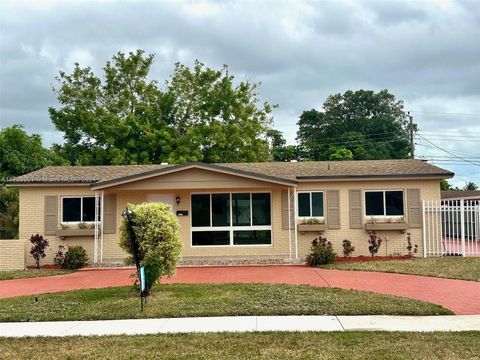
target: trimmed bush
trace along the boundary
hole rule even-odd
[[[351,241],[347,239],[345,239],[342,244],[343,248],[343,253],[344,257],[351,257],[352,254],[355,250],[355,246],[353,246]]]
[[[144,266],[147,283],[147,295],[152,287],[163,275],[174,275],[176,264],[180,257],[182,245],[179,235],[179,225],[176,217],[172,212],[170,206],[160,203],[143,203],[138,205],[128,204],[127,208],[134,212],[131,216],[132,230],[137,239],[138,245],[138,255],[140,266]],[[135,260],[136,246],[130,237],[128,223],[124,221],[121,227],[120,240],[120,245],[125,251],[131,255],[127,260],[127,264],[135,264]]]
[[[371,255],[371,257],[374,257],[378,252],[381,245],[383,241],[381,237],[377,235],[375,231],[369,231],[368,234],[369,234],[368,243],[369,244],[368,249]]]
[[[306,261],[310,266],[315,267],[325,264],[333,263],[335,262],[336,254],[333,250],[332,244],[323,236],[320,236],[312,241],[311,253],[307,256]]]
[[[65,254],[61,267],[67,269],[77,269],[81,268],[87,264],[89,260],[85,249],[81,246],[69,246],[67,251]]]
[[[54,257],[54,264],[60,267],[63,267],[63,263],[65,258],[65,248],[63,245],[59,245],[56,253]]]

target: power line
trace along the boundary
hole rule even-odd
[[[424,111],[412,110],[412,112],[418,113],[429,114],[433,114],[448,115],[452,115],[469,116],[480,116],[480,113],[465,113],[447,112],[434,112]]]
[[[480,166],[480,163],[473,162],[469,160],[463,158],[439,146],[427,139],[420,135],[417,136],[419,136],[424,140],[431,144],[432,145],[436,148],[449,154],[459,159],[477,166]]]

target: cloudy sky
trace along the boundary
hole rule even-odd
[[[157,1],[36,1],[1,1],[0,6],[0,127],[22,124],[28,132],[42,134],[46,146],[62,141],[62,134],[55,131],[48,117],[47,107],[57,105],[51,87],[58,70],[71,71],[74,61],[97,70],[117,51],[130,51],[140,48],[157,55],[151,77],[163,81],[170,75],[177,60],[190,66],[196,58],[214,68],[228,63],[231,73],[240,79],[252,79],[262,83],[261,99],[280,106],[274,113],[275,126],[284,132],[289,143],[295,143],[296,122],[303,109],[320,108],[327,95],[353,89],[388,89],[405,102],[406,109],[411,111],[420,130],[418,139],[417,154],[457,173],[454,183],[463,186],[466,180],[480,183],[480,1],[449,1],[445,0],[415,1],[254,1],[197,2]]]

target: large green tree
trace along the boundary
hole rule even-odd
[[[331,95],[325,101],[321,110],[314,109],[303,112],[298,122],[299,128],[297,135],[297,139],[306,159],[312,160],[383,159],[391,159],[406,158],[410,155],[409,132],[407,118],[402,101],[397,100],[394,95],[385,90],[378,92],[367,90],[349,91],[342,94]]]
[[[171,76],[161,88],[156,81],[148,79],[154,59],[154,55],[145,55],[142,50],[127,54],[119,52],[105,66],[101,77],[94,74],[90,67],[83,68],[76,64],[71,74],[60,72],[55,90],[61,107],[49,109],[50,117],[58,130],[64,132],[65,144],[55,146],[56,150],[74,164],[142,164],[166,162],[179,163],[190,161],[217,162],[265,161],[271,158],[267,133],[271,125],[271,105],[267,103],[260,104],[258,97],[258,84],[248,81],[235,82],[226,65],[219,70],[212,69],[197,61],[192,68],[177,63]]]
[[[43,147],[40,135],[36,134],[28,135],[19,124],[14,126],[5,128],[0,131],[0,233],[0,237],[18,237],[18,193],[17,189],[4,187],[5,181],[12,177],[18,176],[38,169],[50,165],[60,165],[67,162],[52,151]]]

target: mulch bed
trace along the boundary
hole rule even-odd
[[[338,257],[336,258],[336,262],[351,262],[372,261],[382,261],[397,260],[401,260],[412,259],[413,257],[407,255],[404,255],[400,256],[373,256],[375,257],[367,256],[343,257]]]
[[[48,265],[43,265],[40,267],[41,269],[52,270],[59,270],[62,268],[58,266],[53,264],[46,264]],[[38,269],[33,265],[29,265],[31,266],[27,266],[27,269]]]

